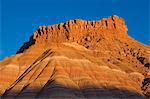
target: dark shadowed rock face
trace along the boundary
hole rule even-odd
[[[35,98],[39,99],[52,98],[76,98],[74,99],[83,98],[89,98],[108,99],[113,98],[142,99],[150,97],[150,88],[149,83],[150,74],[149,65],[150,47],[142,44],[132,38],[127,34],[128,30],[123,19],[117,16],[111,16],[101,20],[93,21],[79,20],[79,19],[67,21],[66,23],[62,23],[50,26],[41,26],[38,30],[34,32],[29,41],[27,42],[18,50],[16,55],[3,59],[0,63],[0,94],[2,98],[6,99]]]

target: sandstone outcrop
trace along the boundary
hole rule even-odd
[[[16,55],[3,59],[0,63],[0,94],[2,98],[11,99],[29,98],[33,99],[35,98],[39,99],[46,98],[58,98],[62,99],[71,98],[92,98],[105,99],[115,98],[142,99],[150,97],[150,58],[150,47],[146,46],[139,42],[128,36],[128,30],[124,20],[118,16],[114,15],[107,18],[103,18],[102,20],[93,21],[89,21],[77,19],[68,21],[65,23],[56,24],[51,26],[41,26],[38,30],[34,32],[29,41],[27,42],[18,50]]]

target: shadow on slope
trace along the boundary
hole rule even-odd
[[[80,88],[76,88],[65,86],[61,84],[57,83],[53,80],[49,80],[45,85],[43,88],[36,88],[24,91],[28,86],[27,86],[20,92],[19,93],[18,92],[7,93],[8,89],[1,97],[1,99],[80,99],[99,99],[146,99],[145,97],[133,91],[130,91],[122,88],[122,89],[117,88],[113,87],[111,88],[107,87],[101,87],[87,86]],[[15,95],[16,93],[17,93],[17,95]]]

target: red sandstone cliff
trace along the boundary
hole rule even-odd
[[[150,69],[149,71],[150,63],[150,47],[146,46],[135,40],[128,35],[128,30],[123,19],[117,16],[110,16],[110,17],[95,21],[89,21],[77,19],[68,21],[65,23],[56,24],[51,26],[41,26],[38,30],[34,32],[29,41],[24,44],[19,50],[16,55],[6,58],[0,62],[0,93],[3,98],[65,98],[126,98],[136,99],[147,98],[150,96]]]

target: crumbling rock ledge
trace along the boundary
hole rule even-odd
[[[89,41],[93,39],[94,42],[97,42],[101,39],[96,37],[99,37],[104,38],[102,37],[109,38],[105,36],[108,31],[110,36],[116,35],[117,36],[122,35],[126,35],[128,30],[123,19],[115,15],[107,18],[103,18],[102,20],[93,21],[79,20],[81,19],[70,20],[65,23],[62,23],[49,26],[40,26],[38,30],[36,31],[35,32],[28,42],[23,45],[17,53],[23,52],[25,50],[29,48],[32,44],[39,43],[50,42],[54,43],[67,42],[76,42],[80,44],[83,40],[84,39],[87,41]]]

